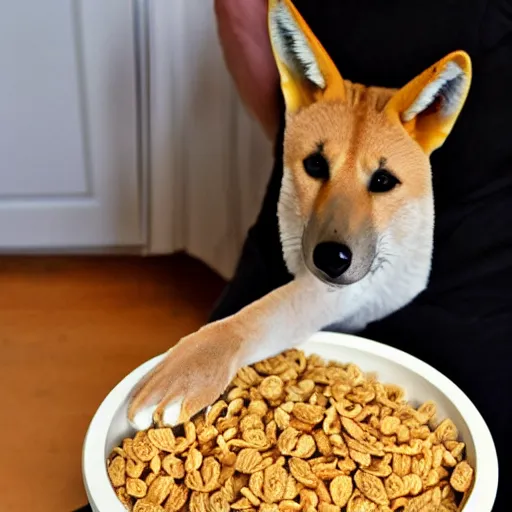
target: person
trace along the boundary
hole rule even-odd
[[[467,102],[447,142],[432,157],[436,221],[432,272],[427,289],[410,304],[394,314],[367,327],[360,335],[401,349],[432,365],[456,383],[469,397],[481,412],[493,435],[503,476],[512,453],[508,434],[512,416],[507,397],[512,389],[512,171],[512,0],[432,0],[426,4],[409,0],[343,0],[294,0],[295,5],[347,80],[368,85],[400,87],[449,52],[460,49],[469,53],[473,62],[473,82]],[[215,0],[215,13],[226,64],[242,100],[274,144],[274,166],[259,215],[247,235],[234,277],[227,285],[213,311],[210,322],[228,316],[292,279],[283,262],[277,223],[277,205],[282,173],[282,145],[284,125],[284,106],[267,30],[267,0]],[[493,512],[509,511],[505,480],[501,478]]]

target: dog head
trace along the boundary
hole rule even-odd
[[[400,244],[414,232],[415,242],[430,248],[433,234],[433,218],[430,155],[444,143],[458,117],[468,93],[471,79],[471,61],[466,53],[459,51],[450,54],[432,66],[399,90],[365,86],[344,80],[327,53],[290,0],[269,0],[269,30],[286,106],[286,125],[283,150],[284,172],[279,209],[280,232],[285,259],[290,271],[295,274],[305,267],[321,280],[334,285],[345,285],[361,281],[375,266],[385,242],[392,241],[395,252],[400,250]]]

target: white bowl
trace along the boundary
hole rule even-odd
[[[393,383],[403,387],[409,400],[417,404],[429,400],[435,401],[438,407],[438,419],[451,418],[458,427],[462,441],[466,443],[468,460],[475,469],[475,482],[471,493],[464,507],[464,512],[491,512],[496,496],[498,480],[498,462],[494,443],[489,430],[481,415],[465,394],[452,382],[432,367],[406,353],[376,342],[353,336],[320,331],[307,342],[299,347],[308,354],[315,353],[326,359],[354,363],[366,372],[376,372],[379,380],[385,383]],[[105,462],[112,449],[126,437],[134,434],[126,419],[128,397],[134,386],[164,356],[158,356],[137,368],[125,378],[110,392],[97,411],[88,429],[83,448],[83,475],[86,492],[94,512],[126,512],[118,500],[109,482]]]

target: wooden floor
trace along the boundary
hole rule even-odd
[[[138,365],[162,351],[202,324],[225,283],[199,263],[182,256],[155,259],[125,258],[0,258],[0,395],[2,402],[0,411],[0,512],[68,512],[86,503],[81,476],[81,447],[88,424],[97,407],[112,387]]]

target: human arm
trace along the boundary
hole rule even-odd
[[[278,105],[279,81],[278,72],[272,52],[268,33],[267,20],[267,0],[215,0],[214,4],[217,27],[226,65],[233,79],[238,92],[245,106],[260,124],[268,137],[273,141],[277,133],[278,127],[279,110]]]

